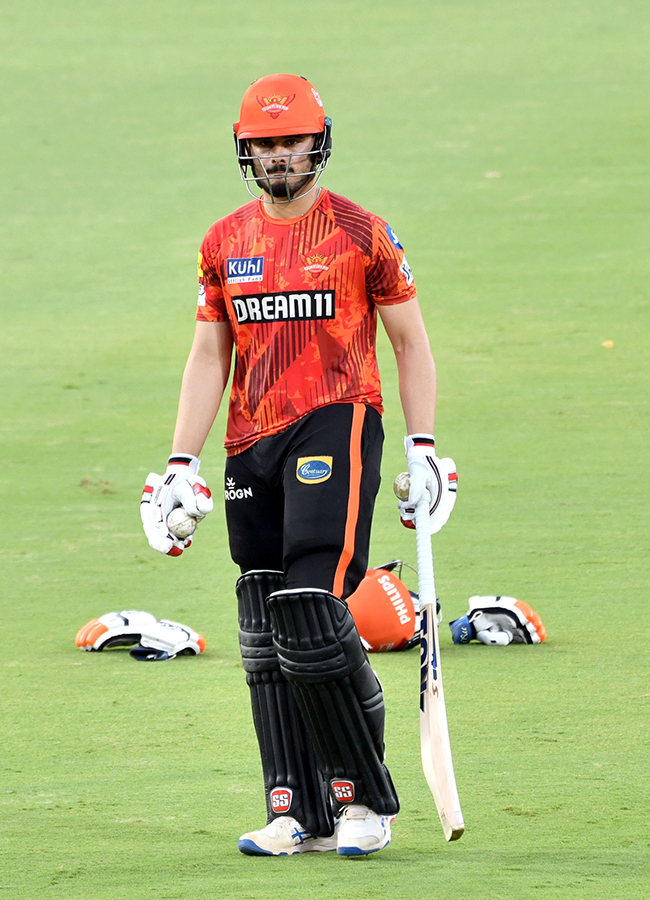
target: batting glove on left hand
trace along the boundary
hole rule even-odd
[[[213,508],[213,500],[205,482],[198,474],[200,463],[197,457],[187,454],[173,454],[169,459],[167,469],[164,475],[150,473],[146,480],[141,503],[141,517],[145,533],[151,547],[158,552],[172,556],[179,556],[192,542],[192,538],[181,539],[174,536],[167,526],[167,518],[172,509],[182,506],[188,514],[199,520],[203,519]]]
[[[433,435],[415,434],[404,438],[408,466],[410,487],[408,500],[398,502],[398,506],[402,523],[405,527],[415,528],[415,507],[421,499],[428,496],[430,513],[429,524],[430,534],[435,534],[446,524],[455,504],[458,480],[454,461],[450,458],[439,459],[435,453],[435,443]]]

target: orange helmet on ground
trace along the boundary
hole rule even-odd
[[[356,590],[346,601],[366,649],[371,652],[407,649],[419,642],[419,606],[418,599],[394,573],[392,569],[398,566],[400,562],[396,561],[383,567],[369,570]]]
[[[238,160],[242,177],[250,193],[256,196],[251,189],[252,182],[272,195],[268,179],[254,171],[253,163],[261,158],[252,156],[248,140],[297,135],[319,135],[307,154],[312,160],[311,172],[303,173],[314,177],[314,182],[308,190],[313,190],[328,162],[331,152],[331,120],[325,114],[319,93],[305,77],[291,74],[274,74],[259,79],[251,84],[245,93],[242,101],[239,120],[233,127]],[[291,172],[288,160],[285,179],[287,199],[271,202],[288,202],[292,199],[289,180],[298,177]]]

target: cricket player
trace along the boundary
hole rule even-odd
[[[400,803],[384,758],[384,705],[382,689],[369,664],[345,601],[366,573],[373,508],[380,481],[382,442],[382,400],[376,354],[377,313],[394,349],[407,432],[406,445],[411,484],[410,507],[429,491],[433,497],[431,458],[434,454],[435,367],[419,307],[413,276],[397,235],[382,218],[318,185],[331,153],[331,124],[317,90],[302,76],[278,74],[257,79],[245,92],[234,134],[241,175],[254,199],[212,225],[201,245],[196,333],[184,374],[171,456],[165,474],[148,476],[142,503],[143,523],[152,548],[176,556],[191,543],[172,535],[165,520],[173,507],[182,506],[198,520],[213,508],[210,493],[199,473],[199,456],[216,415],[234,365],[226,439],[225,497],[230,553],[242,573],[236,585],[242,657],[261,756],[268,815],[266,825],[239,838],[239,850],[251,855],[288,855],[308,851],[336,851],[343,856],[362,856],[384,849]]]

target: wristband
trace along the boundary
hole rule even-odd
[[[415,447],[433,451],[435,456],[435,437],[431,434],[417,433],[415,434],[409,435],[404,438],[404,444],[407,457],[409,452]]]
[[[191,454],[179,453],[172,453],[168,460],[167,468],[186,466],[192,474],[198,474],[200,467],[200,460]]]

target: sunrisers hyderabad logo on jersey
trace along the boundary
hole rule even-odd
[[[287,111],[289,106],[294,100],[296,95],[294,94],[289,96],[272,95],[268,97],[262,97],[258,95],[256,98],[263,111],[269,114],[273,119],[277,119],[282,112]]]
[[[316,279],[320,279],[328,271],[334,255],[326,256],[318,254],[313,254],[308,256],[301,254],[301,259],[303,263],[303,271]]]
[[[305,484],[316,484],[321,483],[329,479],[332,473],[333,456],[319,456],[317,457],[307,457],[299,458],[297,462],[296,476],[299,481]]]

